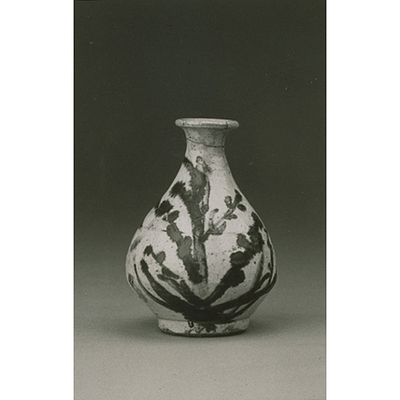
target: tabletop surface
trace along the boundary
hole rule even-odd
[[[78,248],[76,257],[75,288],[75,400],[194,399],[249,399],[294,400],[325,399],[325,310],[324,259],[314,254],[311,258],[297,257],[297,269],[290,264],[293,260],[288,256],[281,257],[277,284],[251,318],[250,328],[244,333],[236,336],[213,338],[188,338],[167,335],[158,330],[156,318],[130,288],[125,280],[124,267],[124,256],[118,249],[113,252],[106,249],[88,249],[80,254]]]

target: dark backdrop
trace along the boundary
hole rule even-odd
[[[231,118],[239,121],[241,127],[228,137],[226,152],[232,171],[239,186],[267,224],[279,255],[295,249],[289,246],[306,247],[313,251],[323,251],[325,242],[325,1],[203,1],[80,1],[75,3],[75,227],[77,254],[86,254],[89,244],[104,250],[104,246],[118,246],[124,253],[137,224],[168,187],[179,167],[185,148],[183,132],[173,124],[176,118],[187,117]]]

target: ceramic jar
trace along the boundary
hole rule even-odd
[[[187,118],[177,120],[176,125],[184,130],[187,144],[186,153],[177,175],[168,190],[145,218],[133,237],[126,259],[126,273],[128,282],[158,318],[158,326],[165,333],[190,336],[219,336],[243,332],[249,326],[249,317],[273,287],[277,278],[274,252],[270,237],[262,221],[235,183],[225,155],[224,145],[227,132],[239,127],[238,122],[232,120]]]

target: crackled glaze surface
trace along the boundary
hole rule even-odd
[[[226,132],[239,126],[236,121],[207,119],[179,119],[176,124],[184,129],[187,141],[186,153],[179,172],[168,190],[146,217],[134,236],[127,255],[126,268],[128,282],[159,319],[159,328],[166,333],[191,336],[205,336],[228,335],[244,331],[248,325],[248,319],[276,282],[275,255],[269,235],[260,218],[240,191],[233,178],[225,156],[224,147]]]

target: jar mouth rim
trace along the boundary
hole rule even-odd
[[[235,129],[239,127],[239,123],[237,121],[228,119],[204,118],[180,118],[175,121],[176,126],[183,128],[187,127],[192,128],[210,128],[228,130]]]

